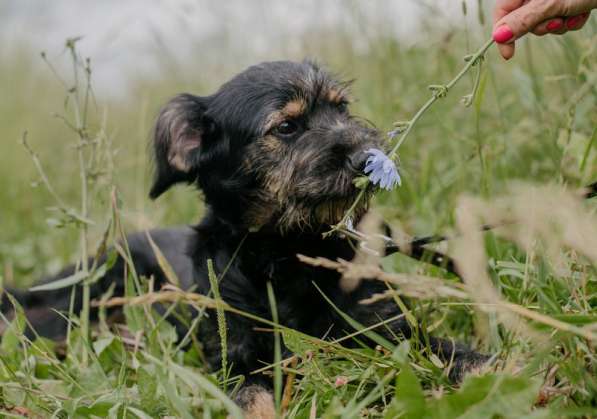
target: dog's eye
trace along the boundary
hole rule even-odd
[[[298,126],[295,122],[290,120],[286,120],[278,125],[275,130],[276,133],[285,136],[291,135],[297,132],[298,130]]]
[[[348,102],[346,101],[342,101],[337,104],[337,109],[341,112],[346,112],[348,109]]]

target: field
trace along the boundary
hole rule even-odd
[[[283,380],[276,388],[287,417],[523,418],[597,417],[597,208],[595,200],[580,200],[578,190],[597,180],[597,26],[595,18],[584,31],[556,39],[528,39],[519,46],[515,60],[504,63],[493,46],[486,54],[472,106],[463,106],[461,99],[475,87],[475,68],[425,114],[399,151],[403,185],[394,192],[377,194],[373,208],[397,230],[411,237],[439,233],[455,237],[440,247],[457,259],[464,282],[447,273],[399,254],[383,259],[382,266],[402,282],[400,297],[430,333],[466,341],[483,352],[496,354],[496,366],[455,386],[447,381],[441,361],[422,357],[420,348],[404,345],[351,350],[309,339],[288,329],[275,329],[298,356],[265,369]],[[23,287],[96,249],[108,227],[120,221],[125,231],[198,222],[203,209],[198,192],[181,186],[154,203],[147,196],[151,173],[146,145],[157,110],[170,96],[183,90],[205,95],[243,67],[205,64],[197,80],[176,77],[177,72],[164,71],[160,78],[138,78],[126,99],[100,100],[86,87],[84,52],[75,42],[72,50],[48,52],[45,71],[31,63],[44,60],[30,45],[11,46],[11,59],[0,61],[0,203],[0,276],[3,283]],[[7,417],[224,417],[238,414],[227,395],[240,381],[223,371],[208,373],[202,365],[195,345],[179,346],[174,331],[145,305],[127,309],[128,335],[119,336],[102,327],[90,343],[75,328],[64,348],[43,340],[27,343],[18,320],[3,336],[0,346],[0,412]],[[408,47],[381,33],[368,40],[368,49],[354,47],[351,37],[338,31],[311,35],[289,58],[315,57],[348,78],[354,78],[352,110],[388,132],[396,120],[409,120],[432,93],[427,86],[447,83],[466,65],[463,57],[481,47],[490,32],[487,25],[428,32],[427,39]],[[79,151],[85,163],[87,209],[82,209]],[[68,125],[76,123],[78,109],[88,143],[80,148],[81,132]],[[70,67],[70,51],[78,51],[77,80]],[[484,223],[503,226],[481,235],[476,232]],[[35,164],[36,157],[51,188],[50,193]],[[130,343],[138,331],[142,343]]]

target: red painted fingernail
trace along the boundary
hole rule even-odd
[[[562,28],[563,24],[563,21],[561,20],[551,20],[546,26],[547,30],[551,32],[556,31]]]
[[[493,38],[495,42],[500,43],[505,43],[512,39],[514,35],[512,31],[508,26],[504,25],[499,27],[493,32]]]
[[[566,24],[568,29],[574,29],[576,28],[588,17],[589,13],[584,13],[579,15],[568,18]]]

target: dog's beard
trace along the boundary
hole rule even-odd
[[[355,204],[350,217],[357,222],[367,210],[371,195],[368,191],[355,205],[357,197],[361,191],[353,185],[354,173],[347,171],[340,171],[324,177],[303,173],[301,177],[289,176],[285,178],[271,171],[264,178],[260,192],[254,196],[252,208],[249,212],[249,219],[252,228],[257,229],[269,226],[274,228],[283,234],[294,232],[319,232],[339,223]]]
[[[323,201],[315,204],[298,201],[288,203],[279,211],[279,215],[276,219],[276,223],[279,230],[283,233],[291,231],[305,231],[318,232],[328,229],[332,226],[341,222],[349,210],[355,205],[351,214],[352,220],[356,222],[365,214],[368,209],[370,194],[366,194],[363,198],[356,202],[356,194],[341,198],[337,198]]]
[[[335,225],[340,223],[350,209],[352,208],[356,201],[356,196],[349,199],[338,200],[334,200],[318,205],[315,209],[312,217],[318,225]],[[357,202],[350,216],[355,220],[360,219],[367,210],[368,208],[368,198],[364,198]]]

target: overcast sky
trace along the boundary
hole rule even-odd
[[[197,54],[198,46],[218,42],[227,47],[221,54],[243,55],[257,61],[270,58],[277,53],[291,54],[301,38],[310,32],[338,27],[354,31],[356,47],[368,32],[382,29],[407,42],[416,42],[421,16],[438,13],[429,8],[441,4],[441,13],[462,19],[461,0],[319,0],[284,1],[280,0],[171,0],[167,1],[149,0],[19,0],[0,3],[0,48],[8,55],[11,45],[19,45],[19,41],[26,40],[34,52],[47,51],[50,58],[62,54],[64,41],[67,37],[84,36],[79,46],[85,56],[92,56],[96,87],[109,94],[114,94],[126,87],[126,77],[149,76],[159,68],[155,60],[166,59],[184,63],[190,54]],[[473,9],[478,0],[468,0],[469,9]]]

